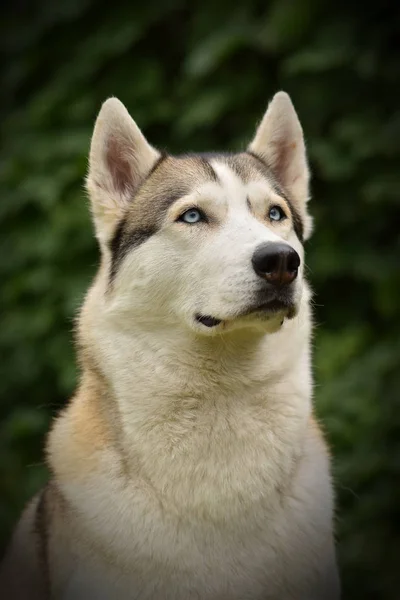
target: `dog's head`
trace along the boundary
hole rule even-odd
[[[164,324],[183,325],[202,335],[240,327],[257,327],[270,332],[277,331],[285,318],[291,319],[298,313],[302,292],[304,262],[302,242],[310,234],[311,220],[306,210],[309,178],[302,130],[289,96],[281,91],[272,100],[247,151],[235,154],[210,154],[171,156],[159,152],[149,144],[122,104],[115,97],[107,100],[100,111],[92,138],[89,173],[87,180],[95,226],[103,257],[103,273],[107,280],[105,299],[109,311],[121,318],[149,324],[154,327]]]

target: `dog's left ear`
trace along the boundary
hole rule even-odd
[[[103,248],[111,238],[117,224],[137,189],[161,155],[147,141],[139,128],[131,117],[123,104],[116,98],[109,98],[102,106],[96,121],[91,143],[89,162],[89,170],[86,182],[86,186],[90,196],[93,217],[97,237]]]
[[[312,226],[311,217],[307,214],[306,205],[309,198],[309,172],[302,128],[291,100],[288,94],[283,91],[276,93],[269,105],[265,114],[248,149],[252,153],[256,155],[268,165],[277,181],[281,185],[297,208],[304,221],[305,227],[305,238],[309,237]]]

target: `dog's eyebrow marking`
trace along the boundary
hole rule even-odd
[[[268,164],[264,162],[264,160],[254,153],[250,151],[246,151],[246,154],[253,158],[255,166],[257,166],[259,171],[268,178],[276,193],[285,200],[290,210],[292,216],[294,231],[301,242],[303,242],[304,236],[304,226],[302,218],[291,200],[273,176],[273,174]]]

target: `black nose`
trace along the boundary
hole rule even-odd
[[[267,243],[258,247],[255,251],[252,258],[253,268],[257,274],[265,279],[270,283],[277,286],[280,286],[292,283],[297,276],[300,263],[300,258],[296,251],[290,245],[283,243]]]

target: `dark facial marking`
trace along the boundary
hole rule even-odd
[[[257,166],[258,170],[270,180],[277,194],[284,198],[288,205],[291,212],[294,230],[299,240],[303,243],[304,235],[304,225],[301,217],[294,204],[283,189],[273,176],[273,172],[269,166],[256,154],[247,150],[246,154],[250,156],[254,161],[255,166]]]
[[[111,253],[110,283],[112,283],[118,270],[119,265],[130,249],[138,246],[144,242],[156,232],[156,227],[140,228],[133,231],[127,232],[126,227],[127,220],[124,217],[119,223],[111,240],[109,246]]]

